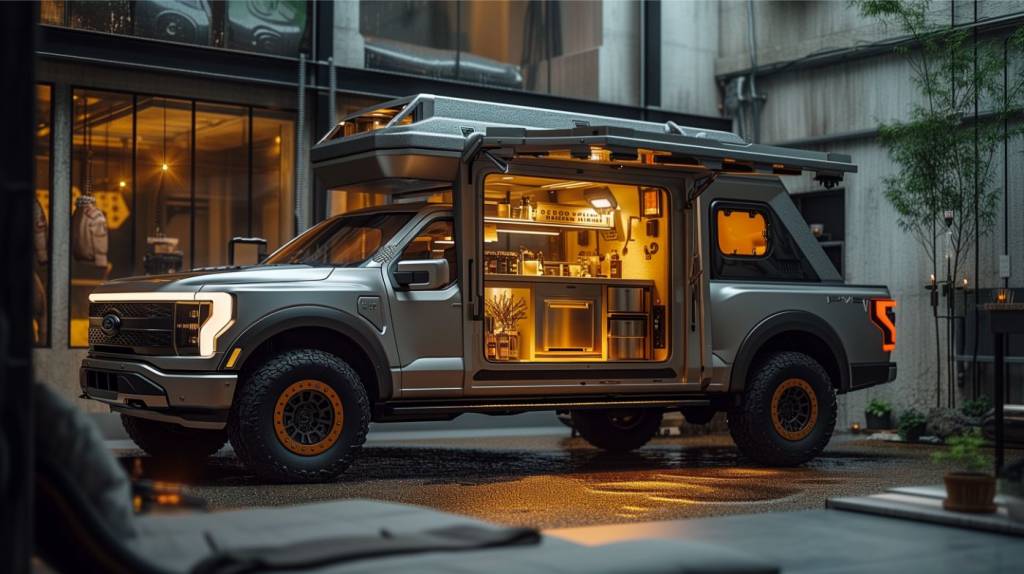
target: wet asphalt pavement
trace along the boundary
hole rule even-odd
[[[290,504],[351,498],[364,498],[415,504],[504,524],[549,528],[823,508],[827,497],[870,494],[895,486],[941,483],[943,469],[932,464],[929,457],[936,447],[871,441],[855,435],[836,435],[822,456],[802,467],[789,469],[762,468],[742,459],[727,435],[657,438],[644,448],[629,454],[609,454],[593,448],[579,438],[569,438],[567,429],[555,429],[540,436],[446,436],[442,438],[416,438],[405,435],[374,434],[346,475],[336,483],[305,485],[267,485],[245,470],[228,449],[191,472],[142,458],[143,477],[186,483],[190,492],[207,500],[211,510]],[[122,451],[123,463],[131,466],[131,451]]]

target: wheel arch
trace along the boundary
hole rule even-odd
[[[764,319],[748,332],[744,339],[731,369],[730,392],[743,392],[751,370],[766,354],[782,351],[796,351],[810,356],[820,363],[832,380],[832,384],[840,394],[848,392],[850,383],[850,373],[848,359],[841,340],[833,328],[821,317],[805,311],[792,310],[779,312]]]
[[[233,341],[229,349],[242,348],[233,368],[244,373],[261,363],[263,359],[277,351],[290,348],[314,348],[337,355],[349,363],[362,379],[372,404],[379,400],[391,398],[393,391],[392,377],[386,353],[372,329],[363,326],[359,318],[339,310],[323,306],[303,305],[280,310],[266,315],[254,323]],[[225,359],[220,368],[227,370]]]

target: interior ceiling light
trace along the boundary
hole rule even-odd
[[[598,187],[585,190],[584,194],[586,199],[595,209],[604,210],[609,210],[617,208],[618,204],[614,196],[608,187]]]
[[[554,236],[559,236],[559,233],[554,231],[531,230],[523,229],[506,229],[498,228],[496,233],[519,234],[533,235]]]

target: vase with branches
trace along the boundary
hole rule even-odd
[[[518,358],[518,343],[519,339],[518,326],[519,322],[527,317],[527,305],[524,299],[508,293],[501,293],[485,300],[485,313],[492,319],[496,333],[496,355],[498,359],[506,360]]]

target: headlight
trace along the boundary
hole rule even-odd
[[[212,303],[207,302],[176,302],[174,309],[174,344],[176,353],[180,355],[200,355],[200,339],[201,327],[206,323],[210,316]]]
[[[200,292],[194,293],[172,292],[150,292],[146,293],[94,293],[89,295],[90,302],[157,301],[174,301],[174,341],[177,355],[199,355],[205,357],[211,357],[215,354],[217,339],[233,325],[233,297],[229,293],[219,292]]]

